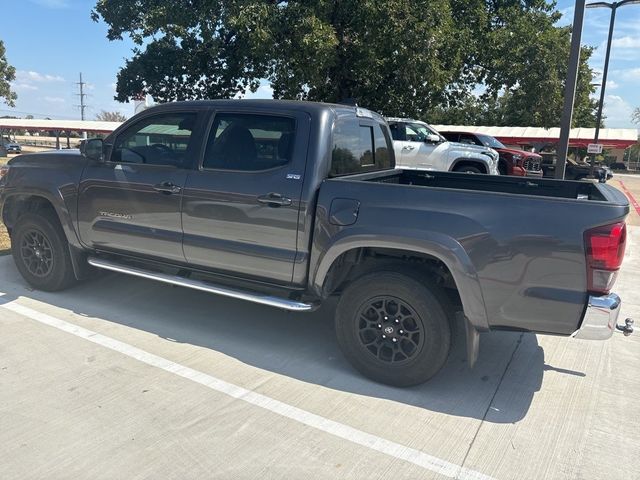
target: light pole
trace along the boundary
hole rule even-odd
[[[610,23],[607,43],[601,89],[596,122],[594,141],[593,143],[598,144],[600,126],[602,117],[602,113],[604,102],[610,54],[613,33],[616,14],[617,9],[628,4],[636,4],[640,3],[640,0],[620,0],[622,1],[609,3],[607,2],[595,2],[586,5],[586,8],[608,8],[611,10]],[[591,162],[591,173],[593,174],[596,153],[592,155]]]
[[[564,97],[563,108],[561,119],[560,136],[557,151],[557,156],[555,178],[560,179],[564,179],[566,163],[566,159],[568,152],[573,111],[580,58],[581,46],[581,37],[582,33],[585,8],[585,0],[576,0],[572,27],[570,51]]]

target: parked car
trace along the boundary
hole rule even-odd
[[[590,178],[594,178],[603,183],[609,178],[606,170],[602,167],[598,166],[594,166],[593,175],[591,173],[591,165],[584,163],[579,163],[570,158],[567,158],[565,168],[565,180],[582,180]],[[555,178],[557,156],[555,154],[547,153],[542,153],[542,167],[545,177]]]
[[[22,151],[21,147],[22,146],[17,143],[8,141],[3,141],[2,144],[3,149],[8,153],[16,154],[20,154]]]
[[[538,177],[543,176],[541,165],[542,161],[542,157],[538,154],[517,149],[508,148],[494,137],[488,135],[469,132],[463,132],[445,131],[440,133],[450,141],[487,147],[491,148],[498,152],[499,156],[498,170],[501,175],[525,176]]]
[[[451,171],[480,174],[480,173],[498,175],[498,154],[495,150],[483,146],[479,147],[450,142],[425,122],[410,119],[392,118],[386,118],[392,135],[397,165],[399,168],[425,170]]]
[[[615,162],[611,164],[610,167],[613,170],[620,170],[624,171],[627,170],[627,165],[623,162]]]
[[[338,344],[351,365],[374,380],[402,387],[428,381],[445,363],[454,335],[466,336],[469,363],[473,365],[479,352],[479,332],[508,329],[596,339],[611,337],[620,308],[620,298],[611,292],[624,252],[629,205],[625,196],[613,187],[592,183],[397,169],[389,127],[380,115],[357,107],[289,101],[221,100],[173,103],[152,107],[132,117],[105,139],[88,139],[80,149],[26,154],[11,159],[0,175],[0,212],[11,237],[13,257],[20,273],[34,289],[59,291],[91,275],[90,266],[297,312],[312,311],[332,296],[338,297],[334,321]]]

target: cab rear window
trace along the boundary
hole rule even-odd
[[[351,117],[339,119],[335,123],[333,133],[332,158],[330,176],[338,176],[393,168],[393,153],[391,142],[386,125]]]

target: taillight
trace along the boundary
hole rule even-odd
[[[626,224],[622,222],[594,228],[586,231],[584,237],[587,264],[588,288],[589,292],[608,294],[614,283],[623,260],[626,243]]]

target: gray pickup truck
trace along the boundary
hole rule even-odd
[[[465,336],[470,365],[478,356],[479,332],[501,329],[536,332],[596,339],[609,339],[615,327],[621,299],[610,292],[623,259],[626,237],[625,218],[630,210],[626,198],[612,187],[593,183],[394,169],[394,152],[389,128],[381,116],[357,107],[302,102],[232,100],[173,103],[152,108],[133,117],[105,139],[88,139],[80,150],[26,154],[12,159],[0,175],[0,210],[12,241],[12,251],[18,270],[32,287],[51,291],[64,289],[99,268],[299,312],[313,310],[330,296],[336,296],[335,327],[339,346],[356,369],[374,380],[403,387],[430,379],[445,363],[454,335]]]

